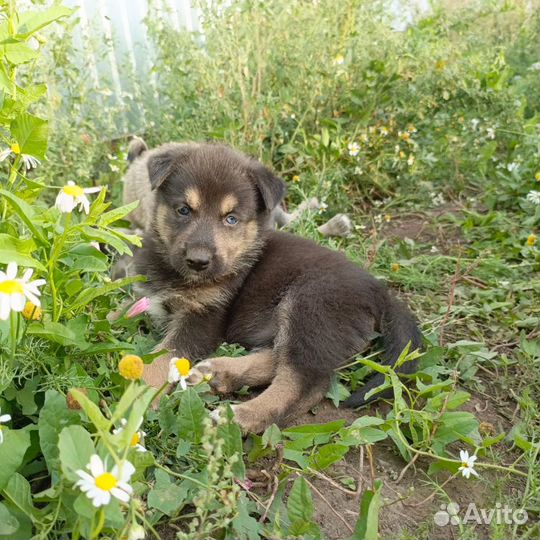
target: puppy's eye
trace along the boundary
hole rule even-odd
[[[185,205],[176,209],[176,211],[179,215],[184,216],[186,216],[190,214],[191,213],[191,209],[187,206]]]
[[[226,224],[233,226],[237,224],[238,222],[238,221],[237,217],[231,214],[232,215],[228,215],[225,219]]]

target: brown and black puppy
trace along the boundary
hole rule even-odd
[[[201,361],[196,368],[212,374],[211,384],[220,393],[232,393],[244,386],[267,387],[259,396],[234,407],[235,418],[245,431],[261,432],[272,423],[286,423],[289,417],[304,412],[320,401],[327,391],[334,370],[350,361],[351,357],[365,349],[377,333],[381,334],[386,351],[385,362],[392,365],[409,341],[413,350],[421,346],[421,337],[411,312],[391,296],[385,286],[339,253],[322,247],[309,240],[270,229],[271,215],[284,196],[285,184],[259,162],[225,146],[216,144],[178,144],[170,143],[134,157],[133,167],[145,168],[152,195],[150,219],[142,247],[135,255],[135,269],[149,280],[140,286],[142,294],[151,298],[153,315],[164,323],[165,335],[162,346],[171,352],[145,367],[145,381],[158,388],[166,381],[170,357],[177,356]],[[252,352],[241,358],[208,358],[223,341],[240,344]],[[345,403],[351,406],[362,405],[367,392],[384,381],[377,375]],[[403,368],[412,370],[414,366],[407,362]]]

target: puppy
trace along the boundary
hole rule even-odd
[[[273,212],[285,195],[284,182],[259,162],[223,145],[200,143],[170,143],[149,151],[140,144],[138,154],[130,146],[132,163],[126,177],[126,202],[143,194],[140,214],[132,214],[132,222],[145,230],[142,248],[135,253],[135,270],[147,277],[147,282],[138,285],[140,293],[151,299],[151,314],[165,329],[161,347],[171,351],[145,367],[144,381],[155,387],[161,387],[167,378],[170,359],[175,356],[201,361],[196,366],[200,371],[211,375],[210,383],[217,392],[227,394],[246,386],[267,388],[255,398],[233,407],[236,420],[244,430],[259,433],[272,423],[286,424],[291,416],[307,411],[321,400],[327,391],[334,371],[367,347],[376,335],[381,335],[385,350],[384,363],[392,365],[409,342],[412,350],[421,348],[421,336],[413,316],[407,308],[392,297],[384,285],[337,252],[322,247],[309,240],[272,229]],[[208,358],[223,341],[240,344],[251,352],[242,358]],[[365,403],[365,394],[383,382],[382,375],[377,375],[346,401],[346,405],[359,406]],[[407,363],[401,368],[408,373],[414,369],[414,363]]]

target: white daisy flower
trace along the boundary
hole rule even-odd
[[[495,139],[495,132],[494,128],[490,127],[489,127],[487,128],[486,129],[486,133],[488,138],[491,139]]]
[[[540,203],[540,191],[531,190],[527,195],[526,197],[527,201],[528,201],[534,204],[539,205]]]
[[[360,148],[359,144],[355,142],[352,142],[348,144],[348,152],[350,156],[355,157],[359,154]]]
[[[11,311],[20,312],[24,310],[27,300],[39,308],[40,302],[39,297],[41,293],[38,288],[45,284],[45,280],[41,279],[30,281],[33,271],[32,269],[27,269],[21,278],[17,278],[18,269],[16,262],[10,262],[7,266],[6,272],[0,270],[0,320],[7,320]]]
[[[458,470],[462,472],[462,475],[466,478],[470,478],[471,473],[478,477],[478,473],[474,469],[474,463],[478,457],[474,455],[470,457],[468,451],[464,450],[460,450],[460,458],[462,463]]]
[[[407,164],[410,166],[412,166],[414,164],[415,160],[415,156],[412,154],[410,154],[407,160]]]
[[[3,414],[5,415],[0,415],[0,424],[8,422],[11,420],[11,416],[8,414]],[[0,425],[0,444],[4,443],[3,442],[3,426]]]
[[[476,130],[477,127],[480,122],[480,120],[473,118],[471,121],[471,125],[473,130]]]
[[[20,147],[18,143],[14,143],[8,148],[3,150],[0,154],[0,162],[5,160],[11,155],[21,155],[21,158],[27,170],[37,167],[41,162],[33,156],[28,154],[21,154]]]
[[[132,437],[130,443],[130,447],[134,449],[139,452],[146,452],[147,450],[139,443],[147,434],[143,431],[138,429],[142,423],[143,420],[142,417],[137,427],[137,431],[135,433]],[[127,420],[124,418],[120,419],[121,427],[113,429],[113,434],[118,434],[122,433],[124,429],[127,424]]]
[[[519,164],[515,162],[513,162],[508,164],[507,165],[507,169],[510,173],[511,172],[515,170],[519,167]]]
[[[183,390],[187,390],[187,379],[191,373],[191,365],[188,359],[182,358],[173,357],[170,361],[169,366],[168,383],[178,383]]]
[[[135,467],[128,461],[123,461],[119,469],[116,464],[110,472],[106,471],[106,465],[96,453],[90,457],[90,462],[87,466],[91,473],[89,474],[83,470],[77,470],[76,473],[80,478],[75,485],[81,489],[89,498],[94,506],[98,507],[109,504],[112,495],[113,496],[123,502],[128,502],[133,490],[128,483],[131,477],[135,471]]]
[[[79,210],[84,209],[85,213],[88,214],[90,205],[89,201],[85,194],[87,194],[99,192],[102,188],[101,187],[83,188],[77,185],[72,181],[68,181],[67,185],[62,188],[61,189],[55,201],[55,207],[59,209],[62,213],[70,213],[78,206]]]

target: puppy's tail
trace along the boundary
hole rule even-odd
[[[382,364],[393,366],[406,346],[410,343],[409,353],[422,348],[422,336],[413,315],[405,305],[396,299],[390,296],[382,314],[381,321],[382,344],[385,350]],[[386,390],[375,394],[367,399],[365,397],[368,392],[384,383],[385,379],[384,374],[378,373],[367,381],[365,385],[353,393],[343,404],[348,407],[358,407],[381,398],[387,398],[392,396],[392,390]],[[417,362],[413,360],[405,363],[398,368],[398,372],[406,374],[413,373],[416,369]]]
[[[136,158],[144,153],[148,148],[146,144],[142,138],[135,136],[131,139],[128,148],[127,162],[131,164]]]

